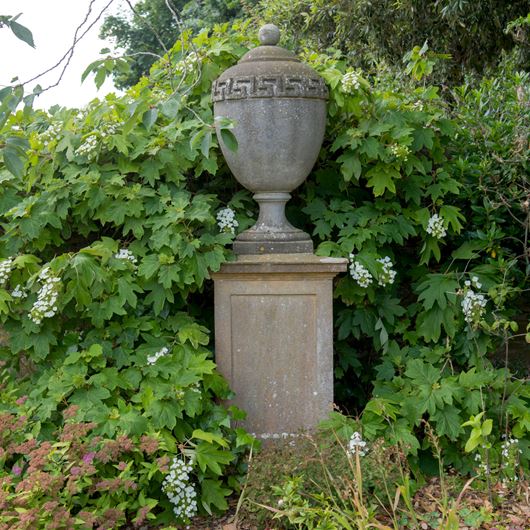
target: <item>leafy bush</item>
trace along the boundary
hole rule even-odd
[[[236,212],[240,230],[247,228],[256,209],[246,191],[240,191],[220,156],[214,132],[210,88],[213,80],[247,50],[246,26],[201,33],[192,41],[185,35],[147,77],[122,97],[111,96],[80,111],[55,107],[49,114],[27,108],[10,114],[22,96],[18,90],[4,91],[0,207],[0,314],[7,338],[1,350],[26,400],[32,428],[23,436],[45,441],[62,431],[64,410],[77,406],[76,422],[93,424],[85,442],[95,435],[113,440],[125,435],[135,442],[145,433],[162,441],[170,457],[193,457],[198,466],[193,473],[200,486],[198,507],[204,511],[227,508],[225,497],[236,488],[243,467],[240,457],[252,439],[231,424],[242,415],[217,403],[231,394],[211,360],[208,331],[212,322],[212,298],[208,278],[229,256],[231,229],[219,231],[215,212],[226,205]],[[290,201],[287,212],[295,224],[313,233],[318,255],[351,256],[350,273],[336,281],[336,395],[342,406],[358,413],[366,439],[380,437],[405,448],[415,473],[430,472],[439,443],[448,464],[465,471],[473,470],[478,445],[500,463],[503,449],[501,435],[519,437],[523,467],[529,460],[530,388],[526,374],[513,375],[508,355],[523,323],[514,319],[528,287],[528,212],[524,208],[528,169],[527,128],[528,78],[521,74],[455,92],[453,103],[441,99],[437,88],[412,81],[399,85],[385,74],[370,79],[341,56],[306,52],[304,58],[320,72],[330,87],[329,120],[322,152],[311,176]],[[157,520],[170,520],[169,502],[160,499],[163,475],[155,471],[150,485],[138,479]],[[524,206],[510,218],[484,199],[500,181]],[[89,494],[71,509],[103,509],[97,498]],[[133,496],[123,515],[131,523],[138,509]],[[498,347],[507,352],[503,367],[498,367]],[[131,449],[130,458],[143,467],[138,449]],[[96,71],[107,71],[107,64],[92,65]],[[29,456],[17,453],[26,466]],[[431,425],[436,438],[424,429]]]
[[[186,454],[196,462],[194,476],[200,482],[199,507],[202,512],[227,509],[225,497],[238,487],[237,477],[243,468],[239,458],[252,439],[231,424],[242,415],[235,409],[227,410],[217,402],[231,394],[224,380],[217,374],[208,345],[209,334],[201,315],[211,310],[211,298],[205,295],[205,279],[225,261],[232,234],[218,232],[215,215],[220,203],[214,192],[217,164],[211,106],[207,96],[212,81],[242,49],[238,39],[198,37],[204,53],[201,79],[188,70],[177,93],[166,71],[175,67],[167,61],[125,97],[108,96],[105,101],[93,101],[84,111],[54,107],[49,114],[27,107],[12,114],[1,133],[4,142],[18,149],[4,151],[5,166],[1,169],[0,302],[1,323],[8,336],[1,351],[17,378],[21,394],[25,394],[31,425],[21,430],[28,439],[60,440],[64,411],[76,407],[75,421],[92,426],[84,439],[88,447],[98,437],[120,440],[124,436],[136,440],[144,434],[156,436],[170,457],[180,453],[181,443],[190,451]],[[136,489],[164,521],[172,512],[160,489],[163,476],[146,457],[143,463],[137,449],[131,449],[134,471],[141,474]],[[99,500],[100,492],[89,488],[68,509],[98,509],[98,517],[110,503]],[[122,511],[129,523],[138,506],[137,498],[128,496]],[[32,455],[19,453],[21,469],[32,466]],[[59,470],[77,463],[67,454]],[[97,480],[107,480],[107,471],[96,469]],[[178,44],[173,54],[177,63],[182,52]]]
[[[417,472],[430,469],[432,445],[424,430],[422,420],[429,420],[439,438],[448,464],[467,471],[474,467],[473,459],[463,451],[469,434],[461,425],[482,410],[496,422],[488,440],[497,456],[502,452],[502,436],[512,433],[521,440],[522,461],[526,466],[530,455],[528,428],[530,388],[526,371],[516,377],[510,370],[509,354],[514,339],[526,336],[517,332],[529,319],[511,317],[522,307],[528,285],[528,212],[525,201],[528,196],[528,110],[528,76],[514,72],[502,82],[484,80],[481,88],[471,91],[466,104],[452,109],[434,87],[405,84],[395,93],[395,82],[384,77],[368,80],[339,60],[309,55],[332,89],[326,142],[313,177],[301,194],[304,211],[310,218],[319,254],[341,256],[351,253],[350,277],[341,277],[336,286],[337,367],[336,374],[339,400],[361,408],[365,435],[373,438],[385,432],[388,439],[407,444]],[[479,193],[486,187],[492,193],[492,182],[503,180],[503,186],[494,189],[506,197],[504,202],[497,198],[495,209]],[[501,368],[496,368],[499,347],[508,352]]]

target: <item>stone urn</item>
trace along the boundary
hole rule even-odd
[[[234,123],[233,131],[238,143],[237,151],[230,150],[224,143],[216,120],[217,136],[224,156],[235,177],[244,187],[253,192],[260,209],[257,223],[237,237],[233,247],[235,254],[309,253],[313,253],[313,244],[308,234],[290,224],[285,215],[285,207],[291,192],[305,180],[317,159],[325,131],[328,90],[322,78],[311,68],[303,63],[291,52],[278,46],[280,32],[276,26],[268,23],[259,30],[260,46],[246,53],[236,65],[228,69],[214,82],[212,90],[215,118],[226,117]]]

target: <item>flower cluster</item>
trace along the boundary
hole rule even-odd
[[[360,456],[364,456],[368,449],[366,441],[363,440],[361,434],[358,432],[354,432],[351,437],[348,443],[348,449],[347,451],[349,455],[354,456],[357,454]]]
[[[137,262],[137,259],[132,252],[127,249],[123,248],[121,248],[118,253],[114,254],[114,258],[122,260],[127,260],[134,264],[138,263]]]
[[[482,462],[482,457],[480,453],[476,453],[475,457],[475,461],[478,462],[478,466],[477,471],[480,474],[489,475],[491,471],[491,469],[487,462]]]
[[[122,123],[112,122],[105,122],[103,123],[102,123],[99,129],[100,134],[102,138],[116,134],[118,132],[118,128],[122,125]]]
[[[391,152],[395,157],[400,159],[404,161],[407,161],[410,153],[410,149],[407,146],[398,144],[394,144],[389,147],[389,148]]]
[[[97,150],[98,140],[96,134],[92,133],[87,136],[82,144],[76,149],[76,154],[83,156],[87,156],[88,158],[92,158],[95,154]]]
[[[504,439],[506,440],[501,444],[501,454],[504,459],[510,459],[510,458],[514,459],[517,455],[522,453],[522,451],[519,447],[519,440],[515,438],[509,438]]]
[[[233,234],[235,230],[239,225],[238,221],[235,218],[235,212],[230,208],[225,208],[220,210],[217,214],[217,218],[219,230],[223,232],[230,232]]]
[[[23,299],[27,297],[27,294],[25,290],[18,284],[17,284],[15,288],[11,293],[12,298],[16,298]]]
[[[461,303],[465,321],[470,324],[478,323],[485,311],[485,307],[487,302],[485,296],[479,293],[475,293],[472,289],[466,286],[464,293],[464,297]]]
[[[428,234],[438,239],[440,239],[446,236],[446,225],[444,219],[437,214],[433,214],[428,221],[428,225],[426,230]]]
[[[10,257],[0,262],[0,286],[1,286],[5,285],[9,278],[9,276],[13,262],[13,259]]]
[[[42,142],[46,145],[50,143],[55,140],[56,141],[60,141],[60,134],[62,130],[62,127],[60,123],[54,122],[48,128],[48,129],[39,135]]]
[[[186,75],[191,72],[200,61],[198,56],[194,51],[187,56],[181,60],[175,65],[174,69],[177,74],[182,75]]]
[[[341,84],[342,90],[346,93],[352,93],[360,88],[360,76],[356,71],[351,71],[343,75]]]
[[[36,324],[40,324],[43,318],[50,318],[54,316],[58,309],[56,305],[57,301],[60,278],[50,274],[50,267],[44,267],[40,272],[38,277],[43,283],[38,293],[37,298],[29,314],[29,318]]]
[[[148,356],[147,359],[148,364],[152,365],[156,363],[158,359],[168,354],[170,350],[166,347],[162,347],[161,349],[153,354]]]
[[[482,285],[480,282],[478,277],[476,276],[472,276],[471,280],[466,280],[463,284],[467,287],[471,287],[472,286],[476,288],[477,289],[481,289]]]
[[[195,488],[190,483],[190,474],[192,471],[192,465],[185,462],[177,457],[175,457],[172,462],[170,469],[163,482],[162,489],[174,507],[173,510],[178,519],[188,521],[197,514],[197,494]]]
[[[353,254],[349,254],[350,263],[349,270],[352,277],[358,284],[361,288],[366,288],[373,282],[373,278],[369,271],[360,263],[354,259],[355,255]]]
[[[382,271],[379,277],[379,281],[378,282],[380,286],[384,286],[389,284],[393,284],[397,274],[395,270],[393,270],[393,264],[389,256],[384,256],[386,257],[377,259],[377,263],[378,262],[382,264]]]

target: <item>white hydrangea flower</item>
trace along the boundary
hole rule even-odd
[[[235,233],[235,229],[239,226],[239,224],[235,217],[235,213],[232,209],[227,207],[220,210],[217,214],[217,222],[220,232],[228,232]]]
[[[477,276],[473,276],[471,280],[471,282],[476,289],[480,289],[482,288],[482,284],[480,282],[478,277]]]
[[[183,460],[175,457],[172,462],[170,469],[163,482],[162,489],[167,496],[169,500],[173,505],[173,510],[177,518],[183,521],[187,522],[197,514],[197,493],[194,486],[191,483],[191,474],[193,470],[191,463],[187,463]]]
[[[95,133],[91,133],[91,134],[87,136],[82,144],[76,149],[76,154],[83,156],[87,156],[89,159],[94,157],[96,153],[98,144],[98,138]]]
[[[61,138],[62,127],[61,123],[57,122],[52,122],[46,131],[39,134],[40,139],[43,144],[47,145],[54,141],[59,141]]]
[[[60,285],[60,278],[50,273],[50,267],[46,265],[40,272],[37,278],[43,282],[37,295],[37,299],[33,305],[28,316],[35,324],[40,324],[44,318],[51,318],[57,313],[58,307],[57,308],[58,293]]]
[[[27,295],[26,291],[22,288],[20,284],[17,284],[17,285],[13,291],[12,290],[11,295],[14,299],[15,298],[23,299],[27,297]]]
[[[371,274],[362,264],[355,260],[355,255],[351,253],[349,257],[350,261],[349,271],[352,277],[358,284],[361,288],[366,288],[373,282],[373,278]]]
[[[429,218],[428,225],[426,230],[428,234],[438,239],[445,237],[447,233],[447,228],[444,219],[435,213]]]
[[[343,75],[341,85],[343,92],[350,94],[354,92],[360,88],[360,76],[358,72],[354,71],[350,71]]]
[[[118,253],[114,254],[114,258],[122,260],[127,260],[134,264],[138,263],[137,262],[137,259],[132,252],[125,248],[121,248]]]
[[[200,63],[200,59],[196,52],[192,52],[182,59],[175,65],[174,70],[177,74],[181,75],[185,75],[189,73]]]
[[[501,445],[502,457],[507,460],[510,456],[515,459],[517,455],[522,453],[522,451],[519,447],[519,440],[511,437],[506,439]]]
[[[410,153],[410,149],[406,146],[404,145],[394,144],[389,147],[389,148],[391,152],[395,157],[400,159],[404,161],[407,161]]]
[[[466,285],[466,288],[464,292],[464,297],[461,303],[465,321],[470,324],[478,323],[485,311],[485,307],[487,303],[486,297],[482,294],[476,293]]]
[[[0,262],[0,286],[4,286],[7,282],[9,278],[12,267],[13,261],[13,259],[14,258],[10,257]]]
[[[362,438],[361,434],[358,432],[354,432],[350,439],[348,443],[348,451],[347,451],[349,455],[354,456],[357,454],[360,456],[364,456],[368,450],[367,443]]]
[[[148,364],[152,365],[156,363],[158,359],[168,354],[170,350],[166,347],[163,347],[158,351],[153,354],[148,356],[147,359]]]
[[[377,262],[381,263],[383,269],[378,282],[380,286],[385,286],[389,284],[393,284],[397,273],[393,268],[393,264],[389,256],[384,256],[386,257],[377,259]]]

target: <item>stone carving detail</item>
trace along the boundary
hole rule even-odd
[[[234,100],[252,98],[283,97],[295,97],[324,99],[328,99],[328,91],[327,87],[322,79],[317,77],[293,76],[288,75],[266,76],[258,76],[233,77],[222,81],[215,81],[212,88],[212,97],[214,102],[226,100]]]

